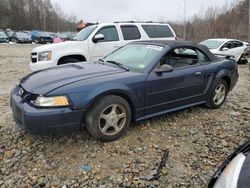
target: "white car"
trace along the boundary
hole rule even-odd
[[[209,39],[199,43],[208,47],[212,53],[216,54],[217,55],[229,55],[234,56],[233,58],[238,64],[246,58],[246,50],[249,46],[249,43],[244,42],[234,39]]]
[[[171,27],[167,24],[163,23],[143,22],[139,23],[131,22],[117,22],[113,23],[107,23],[89,26],[84,29],[77,34],[73,39],[75,41],[71,41],[54,44],[50,44],[37,47],[32,50],[30,67],[32,71],[35,71],[60,65],[68,63],[80,62],[85,61],[95,61],[107,55],[113,51],[128,43],[132,41],[139,40],[147,40],[151,39],[160,40],[177,40],[176,34]]]

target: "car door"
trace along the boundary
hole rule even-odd
[[[155,69],[151,71],[146,82],[146,109],[145,111],[146,115],[162,112],[172,109],[177,109],[183,106],[193,103],[199,102],[204,94],[206,84],[205,80],[204,66],[199,63],[198,56],[196,50],[189,48],[176,48],[176,49],[168,53],[160,62]],[[173,71],[165,73],[158,74],[154,71],[163,64],[167,64],[173,66]]]
[[[228,55],[232,55],[234,56],[236,61],[238,61],[240,57],[244,51],[243,43],[241,43],[238,41],[230,41],[226,43],[221,47],[220,51],[221,49],[222,54]],[[223,50],[226,48],[228,50]]]
[[[95,35],[101,34],[105,37],[104,38],[103,40],[96,41],[98,42],[90,41],[93,44],[91,45],[90,45],[92,49],[90,49],[90,59],[93,61],[97,60],[101,58],[102,58],[120,47],[120,43],[121,43],[118,33],[117,28],[113,25],[109,25],[111,26],[105,26],[99,29]]]

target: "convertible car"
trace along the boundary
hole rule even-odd
[[[11,107],[13,112],[13,116],[18,125],[27,130],[34,133],[45,133],[75,130],[85,125],[91,135],[100,140],[107,141],[117,139],[127,131],[131,121],[139,121],[159,115],[193,106],[203,104],[210,108],[218,108],[223,104],[226,99],[227,93],[233,89],[238,79],[238,69],[235,60],[223,58],[218,58],[211,53],[207,47],[187,42],[167,41],[141,41],[139,42],[133,42],[117,50],[96,62],[89,62],[75,63],[64,65],[35,72],[23,78],[17,86],[11,91]]]

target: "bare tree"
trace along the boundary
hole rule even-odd
[[[76,18],[73,14],[69,16],[65,15],[61,10],[61,8],[57,5],[52,5],[51,0],[1,0],[0,23],[0,28],[8,28],[20,30],[31,30],[35,29],[39,30],[56,31],[67,31],[76,29],[72,26],[76,24]]]

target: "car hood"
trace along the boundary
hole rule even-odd
[[[213,53],[218,53],[220,51],[217,49],[208,49]]]
[[[23,78],[20,83],[23,88],[27,91],[34,94],[44,95],[52,91],[61,87],[75,82],[93,78],[100,77],[112,74],[116,74],[121,73],[126,71],[116,67],[110,66],[97,63],[91,63],[81,62],[83,63],[78,63],[65,65],[47,69],[35,72]]]
[[[37,52],[52,51],[57,49],[59,50],[64,49],[68,49],[70,47],[71,49],[75,47],[79,48],[79,47],[83,45],[80,41],[69,41],[65,42],[59,43],[48,44],[40,46],[37,47],[32,50],[32,52]]]

